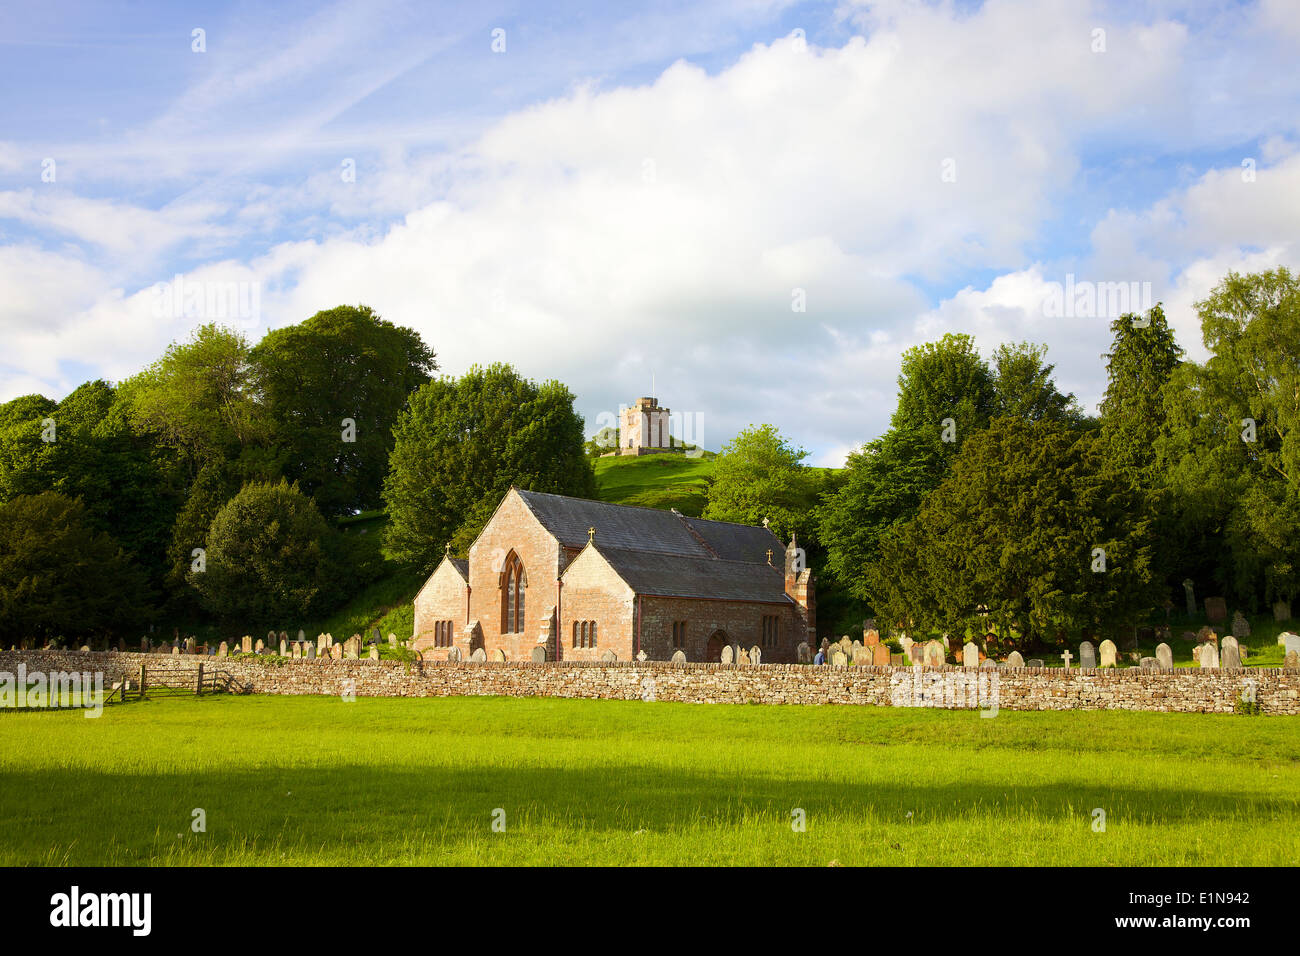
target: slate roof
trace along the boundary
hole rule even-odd
[[[779,565],[784,561],[784,544],[767,528],[685,517],[670,511],[616,504],[520,490],[520,496],[542,525],[565,547],[580,549],[589,542],[588,527],[596,528],[595,540],[602,553],[612,549],[718,560],[767,566],[767,550],[773,550],[773,561]]]
[[[449,557],[448,560],[465,580],[468,581],[469,573],[469,561],[465,558],[461,558]]]
[[[789,604],[793,602],[784,589],[784,571],[777,567],[707,557],[689,556],[606,547],[596,543],[595,549],[637,594],[662,596]]]

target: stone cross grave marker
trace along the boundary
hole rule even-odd
[[[1064,668],[1069,670],[1072,657],[1071,653],[1067,650],[1060,655],[1064,663]]]

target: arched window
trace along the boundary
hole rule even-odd
[[[507,559],[503,574],[503,600],[502,629],[503,633],[523,633],[525,625],[525,596],[527,584],[524,569],[517,555],[512,552]]]
[[[591,622],[590,639],[590,647],[595,648],[597,645],[597,623],[594,621]]]

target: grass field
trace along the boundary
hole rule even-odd
[[[675,507],[687,516],[699,517],[707,502],[707,480],[713,469],[713,453],[706,452],[699,458],[690,458],[683,454],[650,455],[635,457],[612,457],[595,459],[595,470],[599,499],[608,502],[666,509]]]
[[[715,864],[1296,865],[1300,858],[1300,718],[1124,713],[1002,713],[990,720],[971,712],[836,707],[778,707],[504,698],[376,699],[205,697],[117,705],[92,721],[75,712],[0,714],[0,864]],[[206,811],[206,833],[191,832],[192,810]],[[1093,832],[1094,807],[1106,811],[1106,832]],[[806,833],[791,828],[795,808],[806,812]],[[504,833],[491,828],[497,809],[504,811]]]

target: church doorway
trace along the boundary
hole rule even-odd
[[[716,663],[721,661],[722,649],[732,643],[724,630],[718,629],[710,637],[707,643],[705,658],[707,662]]]

